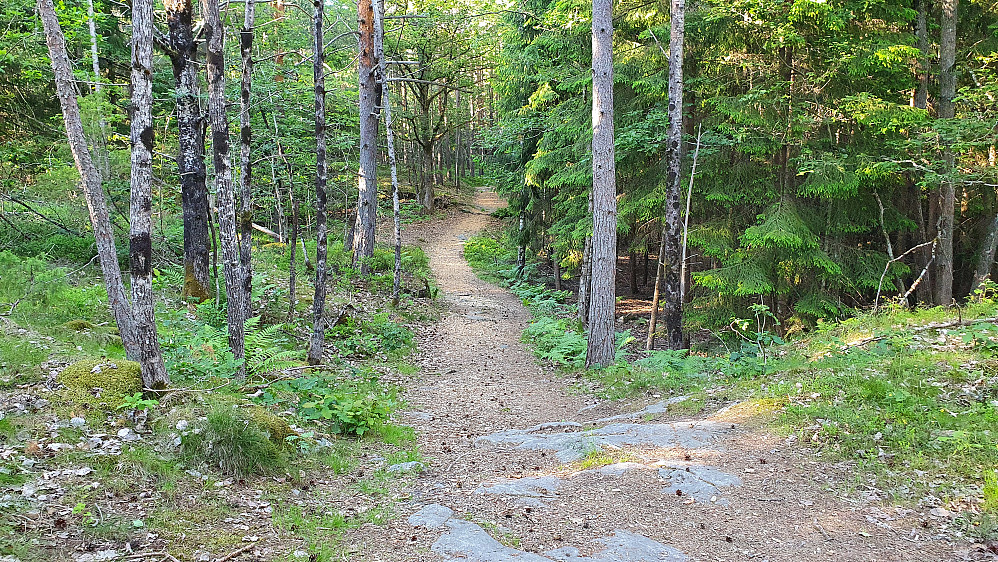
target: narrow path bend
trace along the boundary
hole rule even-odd
[[[452,211],[446,219],[413,227],[408,243],[419,243],[427,253],[446,307],[442,319],[420,333],[419,374],[406,382],[410,410],[402,421],[415,426],[426,469],[414,479],[398,507],[399,516],[385,526],[366,525],[348,536],[358,559],[386,561],[466,560],[488,562],[523,561],[658,562],[743,560],[794,561],[878,561],[975,559],[964,544],[948,544],[908,511],[886,505],[874,489],[843,499],[835,496],[846,479],[863,488],[846,466],[831,466],[811,460],[794,445],[748,422],[737,406],[704,419],[676,419],[659,399],[627,404],[605,402],[571,391],[571,381],[538,364],[519,338],[530,316],[517,297],[477,278],[461,256],[463,242],[492,222],[487,212],[503,204],[494,194],[482,190],[475,199],[475,210]],[[602,450],[617,463],[584,469],[578,459]]]

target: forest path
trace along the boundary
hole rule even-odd
[[[531,315],[514,294],[478,279],[462,257],[463,242],[494,222],[488,213],[503,204],[491,191],[478,192],[473,207],[450,212],[446,219],[412,226],[407,238],[425,248],[446,305],[441,320],[421,333],[417,364],[422,372],[406,381],[409,408],[401,422],[415,426],[426,468],[406,483],[396,518],[384,526],[365,525],[348,536],[358,559],[388,561],[468,560],[486,562],[523,561],[627,562],[745,560],[792,561],[959,560],[962,554],[909,511],[885,505],[876,490],[856,480],[847,465],[831,466],[809,459],[792,444],[760,428],[738,405],[703,419],[677,419],[668,412],[669,401],[653,396],[643,403],[607,402],[571,391],[571,381],[540,365],[519,338]],[[866,491],[839,498],[841,483],[849,478]]]

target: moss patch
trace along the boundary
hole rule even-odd
[[[138,363],[120,359],[112,360],[102,358],[81,360],[66,367],[58,376],[58,381],[65,386],[63,397],[72,403],[100,409],[114,409],[123,404],[124,398],[142,391],[141,369]]]
[[[244,410],[246,414],[260,429],[266,433],[271,441],[278,446],[283,446],[287,444],[286,438],[296,433],[283,418],[274,414],[265,408],[260,406],[252,406]]]

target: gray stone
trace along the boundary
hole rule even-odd
[[[78,417],[74,417],[70,419],[70,425],[74,427],[81,427],[86,425],[86,421],[84,418]]]
[[[400,463],[389,466],[386,471],[390,473],[403,473],[413,471],[422,471],[425,467],[424,463],[417,461],[411,461],[409,462]]]
[[[677,446],[689,449],[706,448],[714,439],[733,428],[731,422],[704,421],[658,424],[616,423],[592,430],[536,435],[539,430],[550,428],[550,423],[523,430],[507,430],[482,437],[476,440],[476,444],[495,445],[513,445],[520,449],[533,450],[554,450],[560,462],[569,462],[583,458],[588,452],[608,447],[620,447],[630,445],[665,447]]]
[[[449,520],[453,513],[451,509],[439,504],[431,504],[424,507],[419,511],[409,517],[407,522],[411,525],[419,527],[424,527],[428,529],[434,529],[439,527]]]
[[[473,562],[552,562],[549,558],[511,548],[501,544],[478,525],[467,521],[452,519],[445,523],[449,531],[440,537],[432,546],[432,550],[442,556],[445,560],[458,559]]]
[[[626,472],[630,470],[647,469],[652,468],[639,463],[631,462],[622,462],[601,467],[597,470],[598,474],[615,477],[621,477]]]
[[[721,488],[739,486],[743,483],[740,478],[723,472],[715,467],[698,465],[683,466],[679,465],[675,465],[660,469],[659,474],[662,478],[669,479],[671,485],[663,491],[668,494],[688,497],[699,503],[715,503],[719,505],[728,505],[728,500],[719,497]]]
[[[634,412],[617,415],[597,420],[597,423],[601,423],[625,420],[638,418],[647,415],[654,415],[666,413],[669,405],[679,403],[687,400],[690,396],[679,396],[670,398],[648,406],[641,410]]]
[[[625,530],[617,529],[613,536],[600,539],[596,542],[602,543],[606,548],[590,557],[581,557],[577,548],[567,547],[545,553],[549,557],[554,560],[564,562],[685,562],[689,559],[680,551],[669,546]]]

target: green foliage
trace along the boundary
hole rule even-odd
[[[346,317],[337,325],[327,330],[327,335],[341,353],[361,357],[369,357],[379,355],[390,357],[397,357],[412,349],[414,334],[410,328],[394,320],[389,312],[374,314],[368,321],[352,316]]]
[[[212,410],[205,419],[198,421],[192,430],[183,435],[181,441],[181,457],[192,466],[203,466],[218,470],[223,473],[241,476],[272,473],[282,470],[287,464],[285,451],[271,440],[270,434],[249,415],[237,408],[221,405]]]
[[[331,377],[315,375],[277,381],[267,388],[260,400],[264,404],[280,403],[292,399],[297,401],[298,415],[304,420],[321,424],[338,433],[360,437],[384,424],[397,404],[394,394],[380,387],[375,379],[364,380],[356,379],[344,381]]]
[[[146,411],[154,409],[155,407],[159,405],[159,401],[155,399],[144,399],[141,393],[136,393],[125,397],[117,408],[118,409],[127,409],[137,411]]]
[[[578,323],[567,319],[548,316],[542,316],[535,319],[523,332],[523,342],[533,344],[535,353],[540,358],[565,368],[579,369],[585,367],[586,345],[586,335],[580,331]]]

